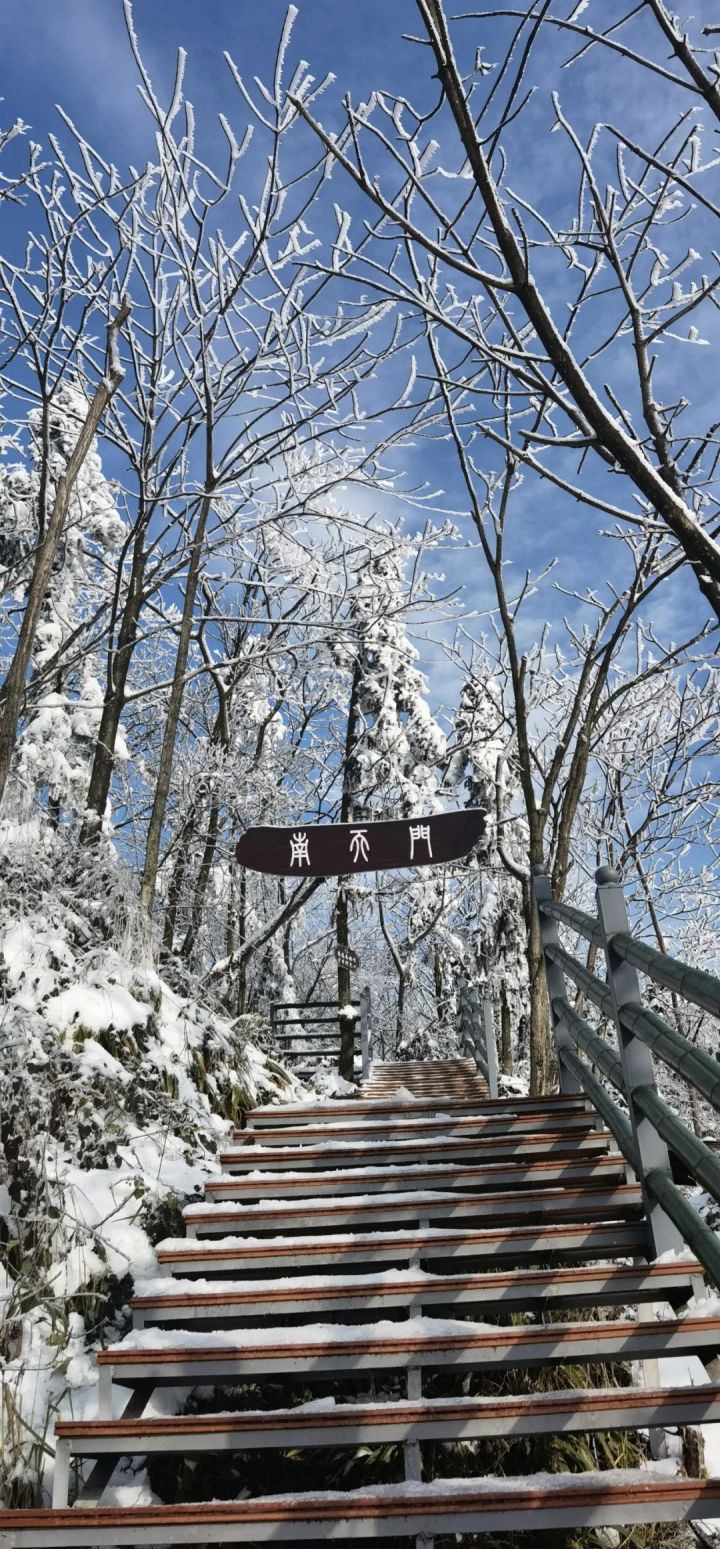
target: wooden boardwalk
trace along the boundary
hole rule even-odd
[[[424,1373],[551,1372],[567,1363],[651,1361],[664,1354],[696,1355],[708,1364],[720,1350],[720,1319],[683,1310],[703,1275],[690,1255],[652,1264],[641,1194],[603,1125],[581,1097],[491,1099],[471,1060],[377,1064],[356,1101],[255,1110],[222,1156],[222,1176],[209,1182],[204,1202],[186,1209],[186,1237],[159,1245],[161,1279],[140,1284],[132,1301],[134,1328],[123,1341],[99,1353],[97,1418],[58,1424],[54,1504],[47,1510],[0,1512],[0,1547],[296,1543],[387,1538],[426,1545],[444,1536],[673,1521],[720,1517],[720,1481],[669,1477],[652,1471],[427,1481],[423,1475],[423,1444],[606,1430],[623,1431],[719,1421],[720,1387],[554,1390],[504,1397],[432,1397],[423,1392]],[[103,1505],[103,1495],[119,1458],[328,1447],[387,1444],[402,1447],[404,1480],[384,1487],[133,1508]],[[227,1413],[221,1395],[243,1381],[294,1379],[311,1391],[330,1377],[346,1389],[340,1402]],[[200,1386],[219,1395],[217,1413],[148,1417],[147,1404],[156,1387],[192,1391]],[[377,1373],[402,1374],[405,1397],[372,1398]],[[86,1484],[76,1497],[75,1467],[85,1463]]]

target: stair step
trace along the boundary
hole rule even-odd
[[[61,1421],[56,1424],[56,1438],[66,1445],[71,1457],[296,1447],[486,1438],[605,1429],[620,1430],[720,1422],[720,1385],[655,1390],[631,1388],[574,1390],[501,1398],[462,1398],[374,1403],[313,1403],[285,1409],[101,1421]]]
[[[503,1370],[533,1368],[580,1362],[621,1362],[691,1354],[711,1360],[720,1348],[720,1317],[686,1317],[644,1322],[618,1321],[550,1324],[534,1327],[512,1327],[418,1317],[401,1324],[382,1321],[366,1326],[329,1324],[242,1331],[242,1344],[229,1333],[184,1332],[180,1341],[176,1330],[133,1330],[121,1344],[98,1351],[97,1359],[101,1382],[101,1408],[108,1408],[108,1380],[131,1386],[147,1381],[156,1386],[197,1386],[216,1382],[230,1384],[250,1376],[273,1375],[312,1381],[344,1372],[421,1369]]]
[[[691,1293],[693,1279],[702,1286],[702,1267],[694,1260],[642,1267],[590,1268],[445,1275],[424,1274],[415,1269],[360,1276],[295,1277],[287,1281],[234,1282],[180,1281],[168,1278],[140,1283],[130,1303],[137,1326],[212,1320],[215,1324],[232,1323],[243,1317],[257,1319],[293,1315],[312,1317],[321,1312],[375,1311],[396,1307],[476,1306],[499,1313],[633,1304],[642,1301],[686,1301]]]
[[[480,1194],[435,1190],[385,1193],[379,1188],[374,1195],[349,1195],[341,1200],[308,1198],[286,1202],[261,1199],[259,1203],[215,1204],[208,1188],[209,1202],[185,1207],[183,1215],[188,1235],[226,1235],[230,1232],[281,1232],[365,1227],[380,1223],[407,1222],[492,1221],[498,1226],[518,1219],[549,1217],[555,1222],[615,1219],[638,1214],[642,1208],[642,1193],[638,1185],[597,1186],[592,1184]],[[231,1185],[226,1186],[230,1197],[236,1192]]]
[[[232,1236],[219,1240],[168,1240],[156,1249],[158,1262],[182,1274],[191,1266],[196,1273],[228,1273],[229,1269],[244,1274],[254,1270],[294,1271],[303,1266],[330,1268],[339,1272],[352,1266],[369,1263],[401,1264],[410,1261],[472,1259],[477,1264],[503,1262],[517,1266],[559,1256],[571,1260],[607,1259],[612,1256],[647,1258],[649,1245],[645,1223],[542,1225],[468,1231],[435,1229],[365,1233],[320,1237],[308,1235],[259,1239]]]
[[[359,1491],[257,1498],[238,1502],[202,1502],[188,1505],[0,1511],[0,1549],[95,1549],[107,1545],[252,1544],[331,1539],[390,1538],[456,1534],[487,1534],[507,1529],[510,1516],[514,1531],[562,1530],[579,1527],[709,1519],[720,1516],[720,1480],[671,1479],[648,1468],[631,1481],[624,1472],[550,1476],[542,1474],[520,1480],[503,1478],[444,1480],[421,1486],[394,1485]]]
[[[627,1164],[619,1152],[594,1154],[570,1155],[547,1159],[535,1156],[475,1165],[446,1165],[367,1168],[319,1172],[286,1172],[270,1173],[259,1167],[246,1176],[212,1177],[205,1185],[206,1199],[319,1199],[325,1196],[351,1195],[355,1196],[409,1191],[413,1194],[444,1190],[513,1190],[534,1185],[538,1187],[560,1183],[612,1182],[624,1178]]]
[[[302,1125],[290,1123],[276,1128],[237,1129],[232,1132],[232,1144],[248,1151],[281,1148],[293,1154],[295,1149],[349,1143],[397,1143],[427,1138],[438,1143],[445,1139],[479,1139],[530,1134],[580,1135],[603,1126],[598,1116],[585,1112],[517,1114],[511,1110],[507,1117],[495,1113],[485,1116],[476,1113],[465,1115],[440,1114],[417,1117],[349,1119]]]
[[[494,1135],[504,1136],[553,1131],[558,1134],[579,1133],[597,1128],[598,1116],[584,1111],[519,1113],[514,1112],[511,1105],[508,1118],[500,1114],[447,1115],[392,1119],[329,1120],[316,1126],[288,1124],[280,1126],[277,1132],[271,1129],[241,1129],[233,1131],[233,1143],[248,1151],[287,1147],[291,1154],[295,1148],[355,1140],[384,1141],[415,1140],[426,1135],[434,1139],[458,1139],[468,1136],[481,1138]]]
[[[363,1097],[348,1101],[333,1101],[325,1103],[267,1106],[246,1111],[244,1116],[245,1124],[258,1130],[273,1129],[295,1124],[321,1124],[326,1117],[333,1122],[343,1118],[357,1119],[364,1115],[375,1117],[389,1115],[401,1118],[418,1118],[424,1114],[508,1115],[513,1112],[535,1113],[572,1112],[587,1114],[585,1098],[568,1095],[537,1098],[485,1099],[454,1100],[448,1095],[444,1102],[435,1098],[398,1100],[387,1098],[369,1100]]]
[[[240,1173],[260,1168],[264,1171],[282,1171],[343,1169],[370,1167],[384,1161],[405,1166],[428,1162],[448,1163],[453,1160],[523,1158],[529,1156],[568,1156],[600,1151],[613,1140],[608,1131],[594,1129],[586,1131],[552,1131],[515,1134],[507,1132],[477,1137],[422,1137],[413,1139],[331,1143],[300,1147],[292,1150],[285,1147],[236,1148],[219,1153],[220,1164],[227,1172]]]

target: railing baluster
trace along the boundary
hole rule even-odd
[[[623,1022],[621,1014],[623,1006],[641,1004],[639,979],[635,968],[613,948],[613,936],[630,932],[624,895],[618,874],[613,867],[600,867],[596,873],[598,913],[603,930],[608,984],[611,993],[624,1077],[625,1088],[636,1151],[640,1166],[640,1182],[645,1195],[646,1207],[656,1255],[684,1248],[683,1238],[658,1201],[645,1187],[645,1178],[650,1171],[672,1177],[671,1166],[667,1147],[648,1118],[640,1111],[634,1100],[634,1091],[640,1087],[656,1088],[653,1062],[650,1050]]]

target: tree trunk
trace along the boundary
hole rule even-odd
[[[348,965],[342,962],[343,949],[349,949],[349,916],[346,886],[347,879],[341,877],[336,908],[336,943],[338,954],[337,969],[338,997],[340,1012],[352,1004],[351,972]],[[341,1014],[339,1018],[340,1038],[339,1073],[345,1080],[352,1081],[354,1077],[355,1019]]]
[[[338,1003],[341,1009],[352,1004],[351,969],[342,960],[349,950],[349,913],[347,889],[349,878],[341,876],[338,880],[338,891],[335,921],[336,936]],[[351,821],[353,810],[353,778],[351,762],[357,735],[357,704],[361,677],[359,663],[355,662],[349,701],[345,740],[340,820],[343,824]],[[355,1019],[341,1016],[339,1020],[340,1034],[339,1074],[348,1081],[354,1080]]]
[[[64,472],[59,478],[54,502],[43,541],[37,552],[25,610],[16,649],[6,678],[0,716],[0,803],[5,790],[17,736],[17,725],[24,699],[27,674],[40,615],[48,588],[75,484],[90,450],[101,419],[124,375],[120,364],[117,344],[119,332],[130,313],[129,302],[125,299],[108,329],[107,368],[105,375],[96,389]]]
[[[140,895],[141,908],[149,915],[154,903],[162,833],[168,800],[177,731],[185,686],[185,677],[193,623],[195,603],[200,574],[205,535],[212,503],[212,491],[209,483],[203,496],[195,534],[192,542],[179,639],[154,799],[148,830],[143,874]]]
[[[510,1009],[504,984],[501,989],[501,1070],[504,1075],[513,1075],[513,1069]]]
[[[232,871],[227,916],[227,933],[226,944],[228,957],[232,958],[245,941],[246,923],[247,874],[244,868],[240,868],[236,903],[236,890]],[[231,1016],[239,1016],[244,1014],[247,1008],[247,972],[244,960],[242,960],[236,974],[230,973],[226,993],[224,999]]]
[[[396,1044],[398,1050],[403,1039],[404,1014],[405,997],[406,987],[406,974],[402,969],[398,969],[398,992],[397,1007],[396,1030]]]
[[[556,1080],[555,1061],[552,1046],[543,954],[539,925],[532,892],[532,884],[528,881],[523,884],[523,911],[525,919],[527,944],[526,955],[528,970],[530,1011],[530,1090],[532,1095],[542,1095],[550,1091]]]
[[[129,586],[123,611],[117,649],[111,659],[108,672],[108,683],[95,748],[86,803],[86,812],[81,832],[81,843],[92,844],[99,837],[108,802],[114,766],[116,741],[125,700],[125,689],[135,647],[144,596],[143,592],[147,554],[145,545],[149,512],[143,510],[136,532]]]
[[[193,807],[182,829],[177,844],[177,853],[168,890],[166,910],[163,927],[162,955],[167,956],[173,953],[178,909],[187,870],[188,854],[188,845],[196,826],[196,815]]]
[[[433,973],[435,997],[437,1010],[438,1024],[441,1029],[445,1021],[445,1009],[443,998],[444,991],[442,966],[439,949],[436,944],[433,953]]]
[[[194,949],[202,917],[206,893],[216,849],[220,826],[220,806],[217,796],[213,796],[204,848],[194,893],[190,920],[181,951],[182,957],[189,959]]]

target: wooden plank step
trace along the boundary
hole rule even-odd
[[[720,1421],[720,1385],[655,1390],[636,1388],[574,1390],[501,1398],[465,1398],[332,1404],[321,1410],[317,1403],[284,1409],[100,1421],[58,1421],[55,1435],[70,1457],[89,1457],[295,1447],[488,1438],[607,1429],[624,1430],[656,1426],[697,1425]]]
[[[389,1079],[394,1076],[402,1078],[409,1083],[412,1079],[430,1080],[475,1079],[478,1073],[474,1060],[464,1056],[455,1056],[442,1058],[403,1060],[374,1060],[372,1071],[368,1079],[364,1084],[369,1086],[379,1079]]]
[[[444,1165],[343,1169],[322,1172],[282,1171],[274,1174],[258,1167],[245,1177],[232,1175],[210,1178],[204,1187],[207,1201],[220,1198],[247,1199],[320,1199],[326,1196],[351,1195],[356,1196],[407,1191],[415,1193],[437,1190],[505,1190],[563,1182],[570,1186],[575,1182],[613,1182],[624,1177],[627,1164],[619,1152],[591,1152],[545,1159],[542,1154],[477,1165]]]
[[[386,1194],[380,1189],[373,1195],[348,1195],[339,1199],[294,1199],[288,1202],[261,1199],[259,1203],[211,1203],[219,1195],[209,1196],[208,1203],[185,1207],[183,1216],[188,1236],[225,1235],[229,1233],[335,1231],[341,1228],[367,1229],[381,1223],[408,1223],[466,1221],[492,1221],[495,1225],[510,1224],[515,1220],[549,1217],[553,1222],[607,1220],[637,1216],[642,1210],[642,1193],[638,1185],[594,1186],[567,1183],[564,1187],[519,1189],[512,1192],[476,1194],[436,1190]]]
[[[290,1124],[279,1127],[279,1131],[260,1129],[240,1129],[232,1132],[233,1144],[248,1150],[285,1147],[294,1152],[295,1148],[355,1139],[374,1141],[416,1139],[426,1135],[435,1138],[459,1139],[465,1136],[483,1136],[555,1132],[562,1134],[579,1133],[596,1128],[599,1123],[598,1116],[589,1112],[518,1113],[515,1109],[508,1114],[434,1115],[417,1118],[341,1120],[333,1122],[329,1119],[315,1126]]]
[[[273,1236],[264,1240],[233,1236],[218,1240],[166,1240],[156,1248],[158,1262],[177,1273],[246,1273],[270,1269],[279,1273],[306,1267],[330,1269],[339,1272],[360,1264],[398,1264],[436,1260],[451,1261],[471,1258],[476,1265],[504,1263],[516,1266],[559,1257],[570,1262],[624,1256],[646,1258],[649,1253],[649,1237],[644,1221],[606,1225],[584,1223],[546,1224],[479,1230],[436,1229],[362,1232],[341,1236]]]
[[[483,1079],[473,1081],[467,1080],[451,1082],[445,1081],[416,1081],[409,1083],[401,1083],[395,1080],[390,1080],[373,1084],[368,1087],[367,1094],[368,1100],[399,1096],[403,1098],[408,1094],[411,1100],[417,1097],[424,1099],[433,1098],[441,1102],[448,1097],[458,1100],[486,1100],[489,1096],[489,1091]]]
[[[139,1282],[130,1303],[136,1327],[160,1324],[182,1325],[209,1319],[216,1325],[231,1324],[242,1318],[265,1319],[289,1314],[313,1318],[319,1313],[373,1312],[394,1307],[429,1309],[440,1306],[479,1307],[497,1314],[571,1308],[629,1305],[647,1301],[670,1301],[676,1305],[688,1299],[695,1287],[702,1290],[702,1266],[693,1259],[665,1265],[607,1267],[442,1275],[423,1273],[411,1268],[393,1273],[346,1276],[295,1277],[286,1281],[235,1282],[181,1281],[169,1278]]]
[[[475,1115],[525,1113],[577,1112],[587,1113],[585,1098],[562,1094],[537,1098],[490,1099],[454,1101],[449,1097],[444,1103],[434,1099],[394,1100],[390,1098],[371,1100],[362,1097],[349,1101],[332,1101],[327,1103],[270,1105],[245,1111],[245,1125],[251,1125],[258,1129],[281,1128],[289,1124],[320,1124],[327,1118],[333,1121],[345,1118],[356,1119],[364,1115],[375,1117],[389,1115],[404,1118],[417,1118],[424,1114],[446,1113]]]
[[[123,1343],[97,1351],[100,1384],[99,1418],[109,1418],[111,1383],[193,1387],[217,1382],[231,1385],[250,1376],[281,1376],[312,1381],[340,1373],[384,1370],[431,1369],[492,1370],[529,1369],[577,1362],[612,1363],[693,1354],[709,1362],[720,1349],[720,1317],[687,1316],[645,1322],[623,1320],[517,1327],[420,1317],[402,1323],[381,1321],[366,1326],[313,1324],[303,1327],[242,1330],[240,1344],[233,1332],[183,1332],[180,1343],[176,1330],[147,1329],[129,1332]]]
[[[574,1476],[560,1475],[550,1483],[546,1474],[518,1480],[497,1478],[444,1480],[421,1486],[384,1486],[371,1491],[326,1492],[321,1495],[260,1497],[239,1502],[206,1502],[184,1505],[12,1511],[0,1511],[0,1549],[97,1549],[102,1546],[260,1543],[334,1539],[342,1541],[455,1534],[488,1534],[507,1529],[509,1517],[516,1531],[564,1530],[577,1527],[707,1519],[720,1516],[720,1480],[668,1479],[647,1469],[631,1481],[621,1472],[616,1481],[612,1471]]]
[[[233,1173],[247,1172],[259,1167],[264,1171],[330,1170],[360,1168],[387,1163],[397,1167],[431,1163],[448,1164],[453,1160],[465,1161],[503,1159],[511,1157],[574,1155],[607,1148],[612,1139],[608,1132],[599,1128],[580,1131],[544,1131],[515,1134],[507,1132],[476,1137],[422,1137],[415,1139],[328,1143],[290,1149],[286,1147],[241,1147],[222,1151],[218,1159],[223,1169]]]

